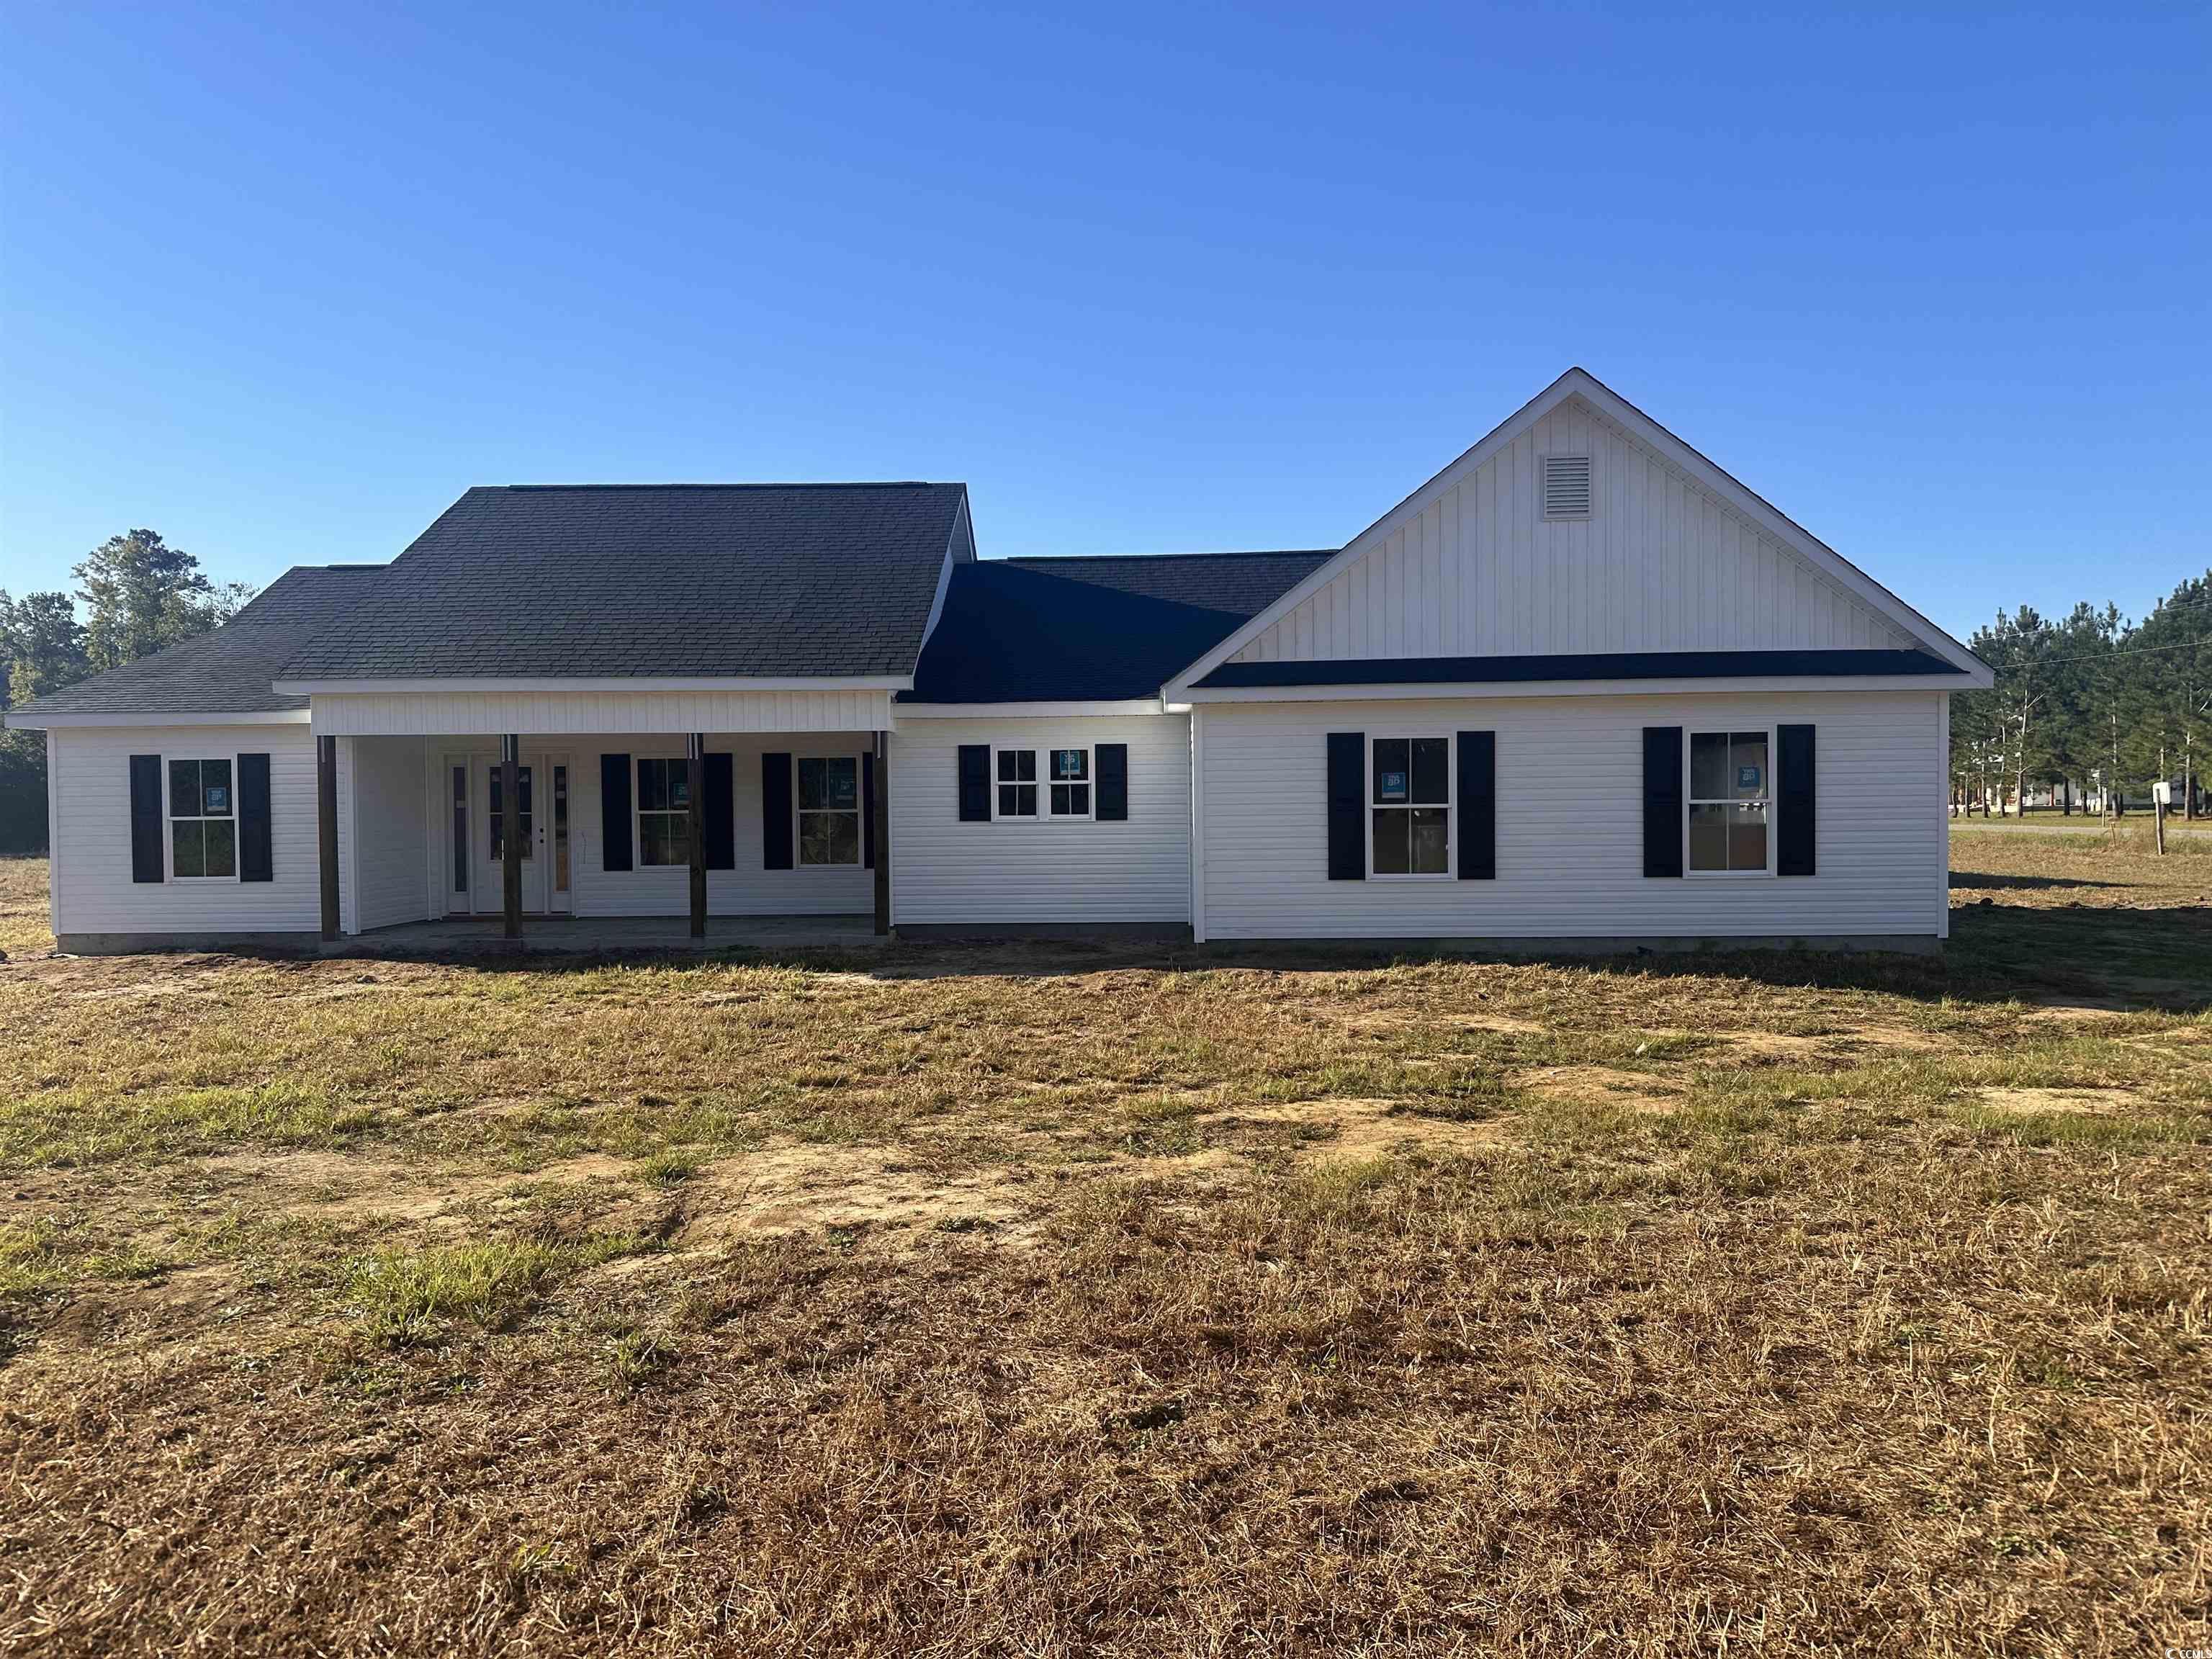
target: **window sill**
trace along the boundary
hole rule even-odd
[[[1373,881],[1418,883],[1454,880],[1454,873],[1449,871],[1430,872],[1377,872],[1370,871],[1366,878]]]

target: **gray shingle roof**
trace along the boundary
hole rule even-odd
[[[916,670],[914,690],[899,694],[899,702],[946,703],[1129,700],[1145,698],[1331,556],[1333,551],[986,560],[956,568],[942,616]]]
[[[73,685],[52,691],[12,712],[10,717],[88,714],[145,714],[264,713],[305,708],[306,697],[278,695],[270,689],[281,666],[332,621],[368,599],[389,566],[297,567],[280,577],[223,627]]]
[[[468,490],[393,562],[392,580],[303,647],[278,676],[289,680],[558,677],[906,675],[911,672],[966,490],[959,483],[483,487]]]

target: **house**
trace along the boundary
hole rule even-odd
[[[460,915],[516,933],[542,917],[832,915],[872,916],[878,931],[1144,928],[1208,940],[1297,938],[1593,940],[1822,939],[1929,945],[1947,933],[1948,695],[1992,679],[1966,647],[1592,376],[1572,369],[1340,550],[1154,557],[978,559],[965,487],[949,483],[472,488],[390,565],[294,568],[218,632],[42,698],[8,717],[49,733],[54,929],[64,950],[329,938]]]

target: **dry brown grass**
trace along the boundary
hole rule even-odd
[[[1946,962],[1774,957],[1621,963],[1365,963],[1285,953],[1164,964],[1108,951],[903,948],[883,962],[469,965],[26,957],[0,965],[1,1644],[57,1653],[1121,1653],[1775,1650],[2079,1654],[2208,1643],[2212,935],[2181,860],[1962,833],[1958,940]]]

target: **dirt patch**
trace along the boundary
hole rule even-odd
[[[911,1157],[849,1146],[789,1144],[768,1147],[723,1160],[705,1169],[682,1189],[686,1220],[678,1240],[685,1249],[744,1237],[775,1237],[827,1228],[865,1227],[879,1233],[967,1224],[1002,1229],[1028,1218],[1036,1206],[1034,1172],[1022,1165],[947,1175],[916,1166]]]
[[[1539,1068],[1523,1074],[1519,1081],[1534,1093],[1551,1098],[1607,1105],[1638,1111],[1668,1112],[1679,1108],[1684,1091],[1650,1075],[1600,1065],[1575,1065]]]
[[[1990,1088],[1979,1092],[1980,1103],[1997,1110],[2026,1114],[2068,1114],[2107,1115],[2141,1105],[2140,1098],[2128,1091],[2114,1089],[2027,1088]]]
[[[1409,1146],[1433,1151],[1465,1153],[1505,1141],[1499,1119],[1458,1120],[1425,1115],[1406,1110],[1405,1102],[1382,1098],[1331,1097],[1238,1111],[1227,1123],[1295,1132],[1301,1157],[1332,1158],[1376,1156]]]

